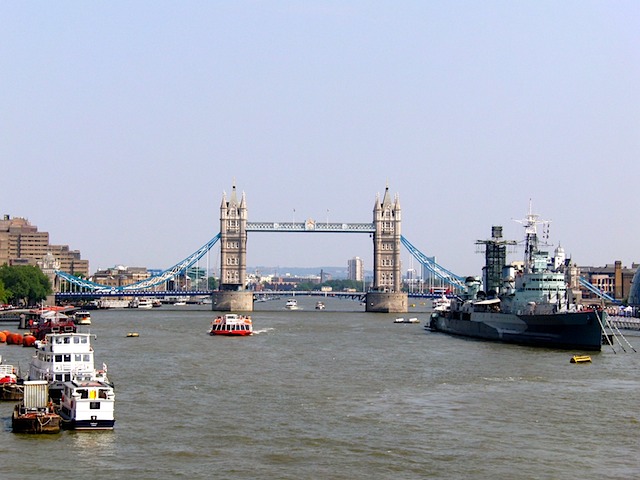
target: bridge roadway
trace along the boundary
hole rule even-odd
[[[56,299],[65,300],[69,300],[81,298],[108,298],[131,297],[181,297],[204,296],[211,296],[214,291],[208,290],[184,291],[167,290],[157,291],[149,291],[143,290],[127,291],[117,290],[87,292],[60,292],[55,294]],[[358,291],[354,292],[334,291],[329,292],[323,291],[298,291],[272,290],[268,291],[253,291],[255,299],[276,296],[307,296],[347,298],[364,300],[366,292]],[[408,293],[409,298],[440,298],[442,293]]]

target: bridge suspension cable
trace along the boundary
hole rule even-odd
[[[434,257],[428,257],[421,252],[414,246],[403,236],[401,236],[401,242],[409,251],[414,257],[417,260],[429,271],[434,274],[437,278],[454,287],[463,289],[466,288],[464,278],[456,275],[443,267],[437,264]]]
[[[160,273],[160,274],[132,284],[116,287],[112,286],[102,285],[85,279],[79,278],[62,271],[55,271],[58,276],[71,283],[78,286],[95,292],[106,291],[130,291],[147,289],[161,284],[175,277],[193,265],[201,258],[217,243],[221,235],[219,232],[218,234],[192,254],[172,267]]]
[[[579,282],[581,286],[582,286],[599,297],[616,304],[620,304],[622,302],[614,298],[599,289],[595,286],[589,282],[583,277],[579,277]]]

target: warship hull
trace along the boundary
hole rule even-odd
[[[468,312],[454,311],[435,313],[431,315],[430,330],[456,335],[492,341],[539,347],[596,351],[600,351],[602,344],[602,331],[597,312],[589,310],[588,311],[548,314],[532,314],[522,315],[494,312]]]

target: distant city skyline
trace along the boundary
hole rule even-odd
[[[640,223],[635,220],[632,182],[640,176],[640,33],[640,2],[547,1],[431,2],[292,2],[256,1],[174,3],[143,0],[131,3],[70,2],[56,3],[5,2],[0,20],[0,157],[3,161],[0,213],[26,218],[51,235],[51,242],[80,250],[93,271],[118,264],[168,268],[195,251],[218,233],[221,196],[235,185],[246,194],[250,221],[370,222],[375,198],[387,187],[402,203],[402,234],[423,253],[458,275],[480,275],[484,258],[475,253],[475,241],[488,238],[493,225],[503,225],[505,239],[522,240],[524,231],[512,220],[522,218],[532,200],[534,212],[551,221],[550,244],[561,245],[576,264],[604,265],[617,259],[628,265],[639,260]],[[264,233],[248,237],[247,263],[309,266],[340,265],[356,255],[372,267],[372,243],[368,235],[288,235]],[[403,252],[403,271],[418,264]]]

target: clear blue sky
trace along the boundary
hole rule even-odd
[[[511,220],[523,217],[532,198],[534,211],[551,220],[551,242],[560,243],[579,265],[603,265],[619,259],[626,265],[640,261],[640,230],[635,193],[640,175],[640,1],[535,1],[217,1],[3,2],[0,6],[0,213],[25,217],[50,234],[52,243],[70,245],[90,261],[92,271],[117,264],[167,268],[191,253],[219,232],[219,208],[223,191],[229,192],[234,181],[247,196],[250,221],[317,220],[371,222],[375,198],[388,184],[392,194],[399,193],[403,211],[403,234],[423,252],[459,275],[478,274],[483,261],[473,242],[489,237],[491,225],[504,225],[505,236],[520,240],[523,228]],[[371,269],[372,244],[369,236],[250,234],[248,265],[314,266],[345,265],[348,258],[359,255]],[[403,270],[411,265],[407,253]]]

